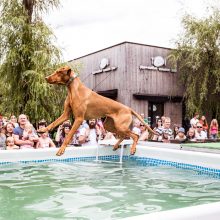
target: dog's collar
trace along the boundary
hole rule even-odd
[[[76,78],[77,78],[79,74],[78,73],[74,73],[74,76],[71,76],[66,84],[68,87],[72,81]]]

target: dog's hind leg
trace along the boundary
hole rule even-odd
[[[121,137],[115,145],[114,144],[113,151],[116,151],[119,147],[120,143],[124,140],[124,137]]]
[[[129,130],[127,133],[127,136],[131,137],[133,139],[133,143],[131,148],[130,149],[130,154],[133,155],[134,155],[136,151],[136,147],[139,137],[140,136],[136,134]]]
[[[115,127],[114,120],[112,118],[108,117],[107,116],[104,122],[104,128],[108,131],[113,133],[117,133],[117,131]],[[120,144],[124,139],[123,135],[114,146],[113,149],[115,152],[119,147]]]

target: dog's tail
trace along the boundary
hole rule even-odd
[[[149,131],[155,134],[157,133],[151,129],[149,125],[145,122],[141,116],[132,109],[131,110],[132,114],[138,118],[146,127]]]

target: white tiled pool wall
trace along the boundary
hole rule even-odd
[[[17,162],[27,163],[32,162],[32,163],[52,161],[57,162],[61,161],[65,162],[78,161],[89,161],[94,160],[96,159],[97,151],[97,147],[95,146],[86,146],[82,147],[67,147],[65,153],[61,156],[56,156],[57,148],[41,149],[30,149],[16,150],[10,151],[4,150],[0,151],[0,165]],[[120,149],[116,151],[112,150],[112,146],[99,146],[98,149],[98,159],[103,160],[111,160],[118,159],[119,161],[120,153]],[[123,154],[124,155],[129,155],[129,149],[125,147]]]

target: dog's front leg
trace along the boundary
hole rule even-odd
[[[73,135],[77,130],[83,121],[83,118],[76,118],[72,127],[66,138],[65,138],[63,143],[59,150],[58,151],[56,155],[59,156],[61,156],[65,151],[65,149],[71,140],[73,136]]]

